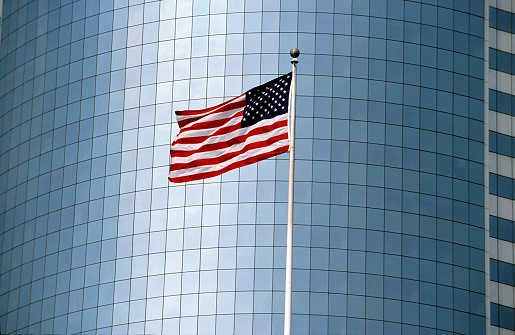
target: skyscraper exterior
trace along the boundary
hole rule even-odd
[[[168,183],[169,147],[178,130],[173,110],[205,108],[229,99],[291,70],[289,49],[299,47],[294,225],[292,334],[512,334],[515,329],[513,175],[513,106],[513,12],[511,1],[451,0],[146,0],[4,0],[0,50],[0,333],[95,333],[240,334],[283,334],[288,158],[286,154],[203,181],[178,184]]]
[[[487,182],[489,193],[487,211],[489,226],[489,237],[490,277],[490,288],[489,286],[492,334],[514,333],[515,329],[514,317],[515,313],[513,298],[514,288],[514,275],[512,270],[515,262],[513,257],[509,253],[513,254],[513,222],[514,198],[511,190],[514,178],[512,170],[514,153],[508,149],[507,144],[512,142],[514,135],[512,131],[513,110],[515,105],[511,102],[515,93],[512,84],[514,71],[511,66],[513,57],[512,42],[515,7],[508,1],[491,1],[489,11],[489,27],[487,38],[489,47],[488,58],[489,70],[487,87],[489,92],[485,97],[489,109],[487,122],[489,133],[487,140],[489,149],[487,161],[487,171],[490,178]]]

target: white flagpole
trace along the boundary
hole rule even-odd
[[[295,132],[295,119],[296,97],[296,83],[298,56],[301,54],[297,48],[292,48],[289,54],[294,58],[291,60],[292,66],[291,96],[290,119],[290,138],[289,161],[289,176],[288,199],[287,238],[286,261],[285,303],[284,328],[284,335],[291,335],[291,312],[292,290],[292,253],[293,221],[293,202],[294,180],[294,154]]]

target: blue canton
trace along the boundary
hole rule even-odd
[[[272,118],[278,115],[283,114],[288,112],[289,93],[291,84],[291,73],[289,73],[264,84],[254,88],[246,92],[246,107],[244,108],[243,117],[241,123],[241,128],[253,125],[262,120]]]

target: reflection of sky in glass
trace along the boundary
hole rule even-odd
[[[477,2],[454,1],[454,7],[409,1],[206,1],[97,2],[88,0],[69,3],[5,1],[0,54],[0,119],[2,126],[0,161],[0,221],[3,225],[0,282],[0,330],[5,333],[115,332],[120,333],[282,333],[283,316],[287,185],[286,154],[199,183],[168,184],[169,144],[179,131],[172,111],[210,107],[291,70],[288,52],[295,45],[302,51],[299,61],[295,188],[293,283],[293,333],[416,333],[443,331],[467,334],[475,330],[484,333],[483,128],[483,6]]]

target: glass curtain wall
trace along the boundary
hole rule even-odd
[[[489,118],[488,122],[489,134],[489,204],[490,266],[490,292],[491,334],[500,334],[515,330],[515,306],[513,300],[515,290],[513,266],[514,262],[513,256],[513,245],[515,241],[513,233],[514,220],[513,215],[514,201],[513,190],[513,156],[511,145],[514,136],[512,126],[514,104],[513,96],[515,92],[512,87],[511,81],[515,72],[512,67],[513,52],[512,47],[512,35],[515,31],[511,23],[515,21],[515,9],[509,1],[491,1],[489,9],[489,38],[488,43],[489,69],[488,98]]]
[[[288,160],[287,154],[196,183],[168,184],[168,147],[179,130],[172,111],[210,107],[291,70],[289,49],[299,47],[293,273],[293,334],[485,334],[483,139],[483,1],[319,0],[187,0],[43,1],[4,1],[0,63],[0,251],[0,329],[2,333],[74,333],[85,332],[198,334],[281,334],[283,328]]]

